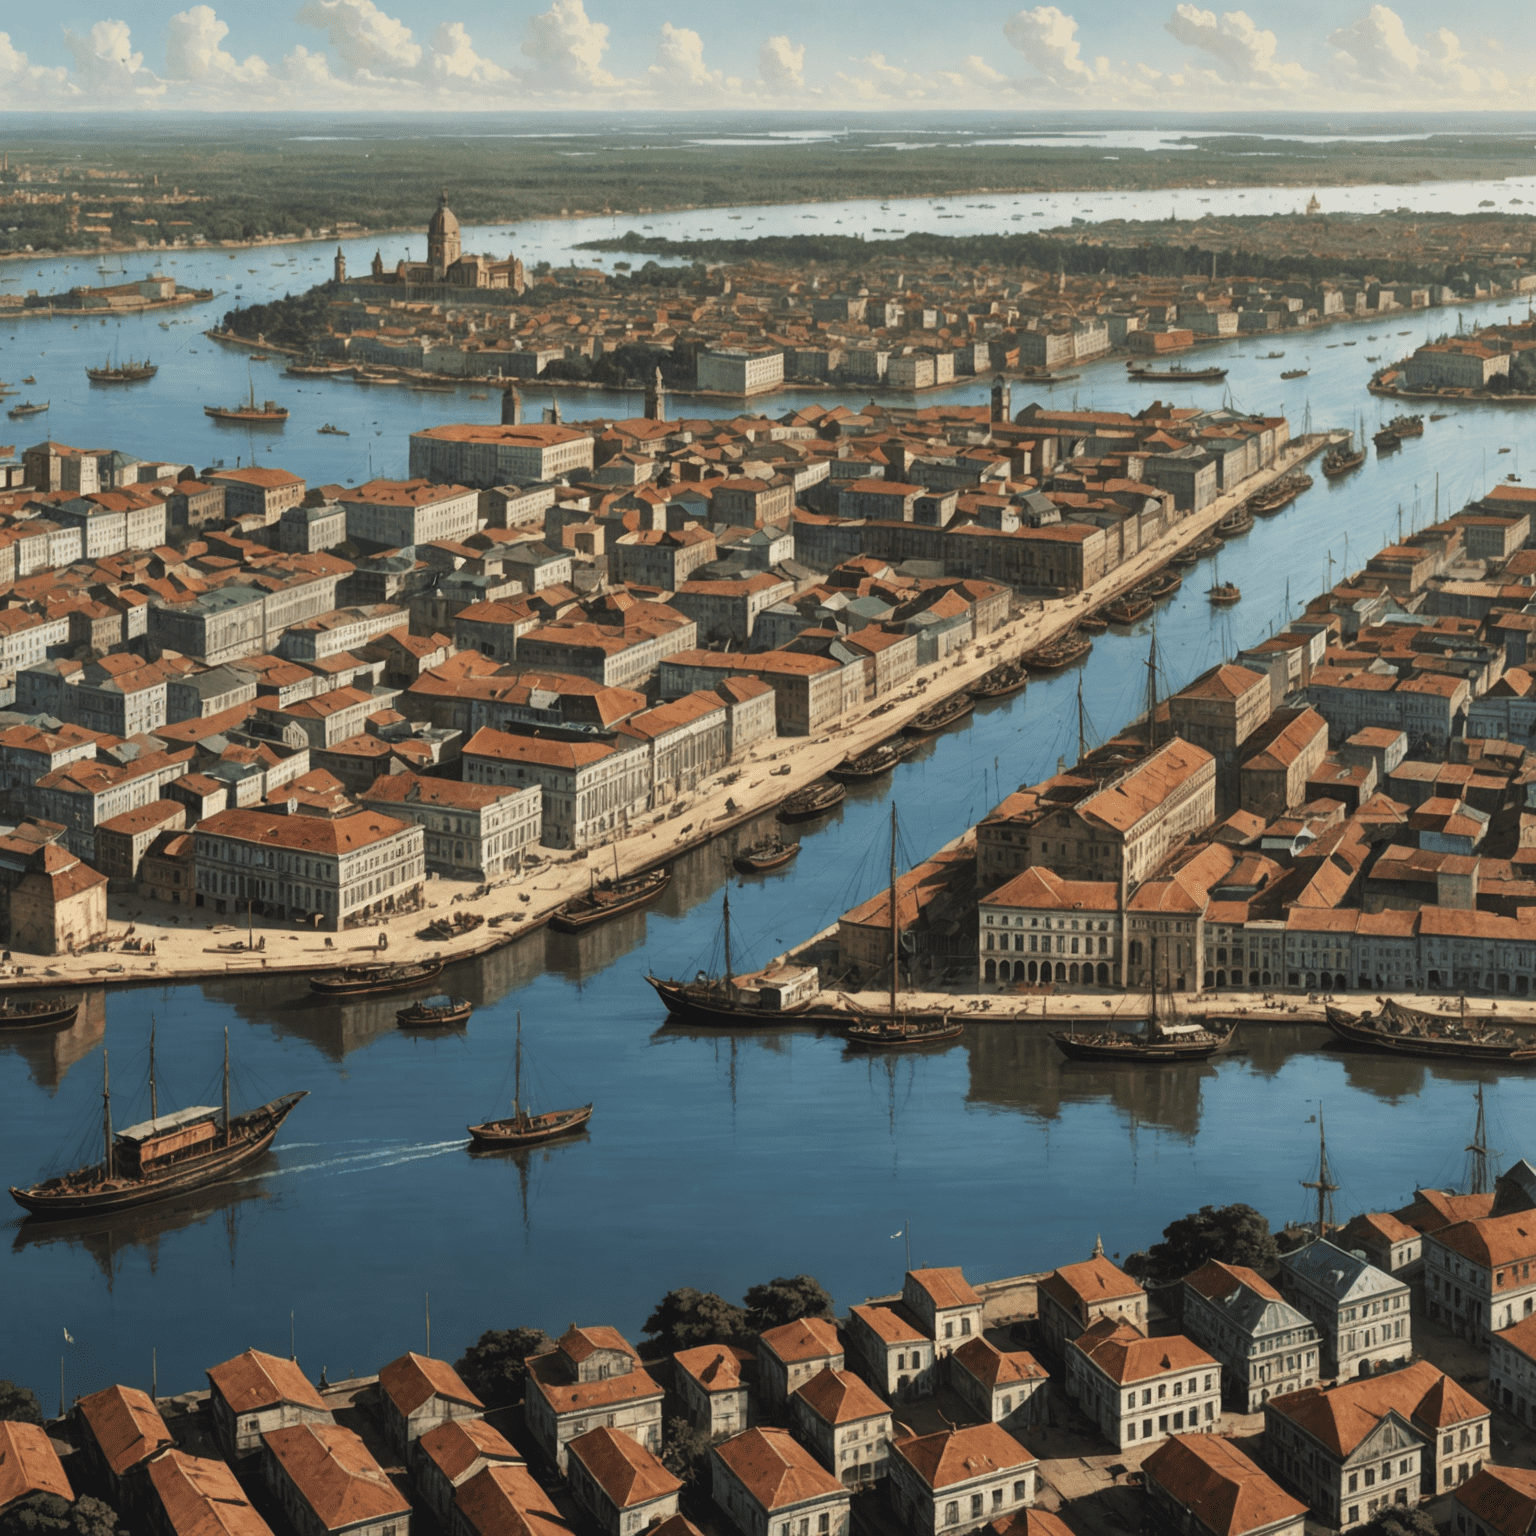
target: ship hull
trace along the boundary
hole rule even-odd
[[[648,879],[644,887],[630,895],[596,906],[585,905],[590,898],[581,897],[559,909],[549,920],[549,927],[556,932],[571,934],[581,933],[604,922],[645,906],[657,899],[667,888],[671,880],[670,871],[661,871],[656,877]]]
[[[1075,1061],[1169,1064],[1204,1060],[1228,1050],[1235,1039],[1235,1030],[1230,1030],[1224,1038],[1214,1042],[1196,1043],[1143,1044],[1126,1035],[1126,1044],[1101,1043],[1069,1034],[1052,1034],[1052,1041],[1067,1059]]]
[[[774,854],[755,856],[748,854],[737,855],[733,860],[734,867],[740,872],[749,874],[768,872],[785,866],[797,856],[800,850],[800,844],[796,843]]]
[[[1021,673],[1015,680],[988,684],[984,680],[969,690],[970,695],[976,702],[984,702],[1012,696],[1024,691],[1029,683],[1027,671]]]
[[[321,996],[340,999],[386,995],[410,990],[436,980],[442,974],[443,964],[440,960],[413,967],[410,975],[384,979],[369,977],[352,979],[336,977],[318,976],[311,979],[310,986],[312,991]]]
[[[266,1152],[291,1111],[306,1094],[303,1090],[283,1097],[235,1119],[233,1144],[156,1178],[129,1182],[118,1187],[75,1190],[38,1187],[27,1190],[11,1187],[10,1196],[33,1217],[52,1220],[87,1215],[109,1214],[168,1199],[223,1182]]]
[[[15,1012],[0,1008],[0,1032],[34,1029],[61,1028],[73,1023],[77,1016],[80,1004],[76,1002],[40,1009],[30,1012],[21,1011]]]
[[[845,1043],[852,1049],[864,1051],[879,1051],[908,1049],[952,1041],[963,1034],[963,1021],[945,1018],[933,1024],[915,1023],[909,1028],[882,1028],[877,1025],[855,1025],[844,1028]]]
[[[975,701],[967,692],[947,703],[922,713],[905,726],[905,732],[910,735],[921,736],[936,734],[971,714],[975,707]]]
[[[255,412],[231,410],[204,406],[205,414],[214,420],[249,425],[263,425],[280,426],[286,423],[289,414],[286,410],[278,412]]]
[[[453,1007],[433,1008],[418,1003],[399,1010],[396,1014],[397,1024],[402,1028],[437,1028],[454,1027],[466,1023],[473,1012],[472,1004],[464,1003]]]
[[[594,1106],[590,1103],[579,1108],[549,1112],[516,1120],[496,1121],[467,1127],[474,1151],[524,1147],[554,1140],[581,1130],[591,1118]]]
[[[1336,1038],[1348,1044],[1386,1053],[1419,1057],[1530,1066],[1536,1063],[1536,1045],[1490,1043],[1442,1038],[1397,1035],[1370,1027],[1344,1011],[1329,1005],[1324,1008],[1328,1025]]]
[[[1092,651],[1092,642],[1086,638],[1080,637],[1072,644],[1060,643],[1027,654],[1022,658],[1030,672],[1059,672],[1085,657]]]
[[[840,784],[833,784],[820,791],[813,797],[798,798],[793,795],[777,808],[776,817],[779,821],[789,823],[812,820],[828,814],[846,798],[846,792]]]

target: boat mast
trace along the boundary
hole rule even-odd
[[[733,973],[731,949],[729,896],[727,892],[723,898],[723,926],[724,960],[725,969],[724,976],[727,992],[733,987]]]
[[[1320,1101],[1318,1115],[1320,1142],[1320,1156],[1318,1174],[1316,1181],[1301,1181],[1303,1187],[1316,1191],[1318,1211],[1316,1238],[1321,1239],[1325,1236],[1328,1222],[1333,1217],[1332,1194],[1340,1187],[1332,1181],[1327,1156],[1323,1109]]]
[[[103,1120],[104,1154],[103,1165],[105,1180],[113,1179],[113,1144],[108,1053],[104,1048],[103,1057]]]
[[[227,1148],[231,1143],[229,1064],[229,1050],[228,1027],[224,1028],[224,1053],[222,1083],[222,1102],[224,1143]]]
[[[1087,754],[1087,745],[1082,680],[1080,672],[1077,682],[1077,697],[1078,765],[1082,763]]]
[[[515,1084],[513,1105],[514,1111],[514,1120],[520,1119],[522,1114],[520,1101],[521,1083],[521,1017],[519,1009],[516,1016]]]
[[[1157,697],[1156,662],[1156,632],[1154,623],[1151,632],[1151,642],[1147,664],[1148,674],[1147,693],[1148,705],[1148,743],[1149,755],[1156,750],[1156,719]]]
[[[151,1122],[155,1121],[158,1117],[157,1110],[157,1090],[155,1068],[155,1037],[156,1029],[154,1016],[152,1013],[152,1021],[151,1036],[149,1046],[149,1084],[151,1107]]]
[[[890,886],[891,928],[890,1013],[893,1023],[896,1018],[899,956],[899,930],[896,841],[897,835],[897,812],[893,801],[891,809]]]
[[[1489,1169],[1489,1150],[1487,1143],[1484,1098],[1482,1085],[1478,1085],[1476,1092],[1477,1113],[1473,1142],[1465,1149],[1472,1154],[1469,1194],[1487,1194],[1490,1188]]]

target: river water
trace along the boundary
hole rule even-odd
[[[91,1156],[99,1144],[103,1047],[110,1049],[116,1124],[145,1116],[150,1022],[157,1026],[160,1108],[217,1102],[223,1030],[228,1027],[237,1106],[306,1089],[272,1156],[243,1180],[185,1204],[85,1226],[0,1226],[0,1374],[32,1383],[52,1408],[62,1366],[67,1397],[119,1380],[148,1387],[154,1350],[162,1392],[198,1387],[203,1369],[249,1345],[286,1353],[291,1335],[309,1374],[366,1371],[423,1343],[429,1292],[435,1351],[453,1358],[486,1327],[609,1321],[633,1336],[665,1290],[689,1284],[737,1299],[749,1284],[783,1273],[815,1273],[843,1306],[898,1285],[908,1226],[913,1260],[990,1278],[1085,1257],[1100,1232],[1111,1255],[1132,1251],[1193,1206],[1246,1199],[1278,1222],[1303,1215],[1323,1104],[1342,1213],[1403,1202],[1417,1183],[1460,1184],[1475,1083],[1487,1084],[1494,1142],[1513,1160],[1536,1100],[1530,1078],[1340,1055],[1314,1027],[1252,1028],[1232,1059],[1153,1073],[1063,1064],[1038,1025],[972,1024],[952,1047],[870,1062],[807,1029],[736,1036],[672,1029],[641,978],[648,968],[685,974],[710,962],[729,885],[738,962],[769,959],[885,884],[889,798],[896,799],[905,862],[959,833],[1005,793],[1075,754],[1077,676],[1095,734],[1108,735],[1141,705],[1148,630],[1101,636],[1084,666],[977,713],[806,833],[800,859],[779,875],[744,879],[731,873],[729,841],[687,854],[663,903],[578,939],[544,934],[454,971],[448,983],[477,1004],[467,1028],[440,1040],[396,1029],[391,1000],[315,1007],[294,979],[91,994],[75,1026],[57,1037],[0,1039],[0,1179],[20,1183]],[[286,430],[265,441],[212,426],[197,407],[245,392],[247,363],[201,337],[208,307],[109,325],[38,319],[0,325],[0,373],[53,407],[16,433],[200,463],[251,453],[322,482],[403,471],[409,430],[441,420],[494,418],[496,400],[303,383],[255,366],[257,393],[279,395],[295,412]],[[1212,567],[1199,566],[1157,618],[1165,687],[1174,687],[1277,626],[1328,578],[1436,508],[1453,510],[1530,455],[1530,433],[1516,408],[1464,408],[1338,485],[1323,483],[1223,551],[1219,572],[1244,590],[1237,609],[1214,613],[1203,599]],[[1433,313],[1221,348],[1238,404],[1323,426],[1377,423],[1366,355],[1392,357],[1456,321]],[[517,1014],[522,1014],[526,1088],[539,1108],[594,1101],[588,1135],[534,1154],[469,1157],[463,1128],[507,1103]],[[250,252],[167,253],[163,270],[246,299],[299,289],[328,271],[331,246],[285,246]],[[1137,409],[1157,392],[1108,362],[1051,391],[1056,404]],[[162,363],[150,386],[92,393],[81,368],[112,346]],[[0,267],[0,277],[42,291],[98,278],[93,264],[56,260]],[[519,251],[561,261],[593,223],[524,226]],[[998,226],[1004,207],[951,226],[926,201],[906,207],[910,222],[939,230]],[[565,414],[637,409],[624,395],[563,395]],[[726,222],[714,211],[649,221],[673,233]],[[798,210],[752,210],[758,230],[794,228]],[[1440,187],[1389,190],[1395,203],[1444,198]],[[1464,190],[1464,204],[1512,195],[1508,184]],[[888,223],[872,205],[847,204],[843,216]],[[1180,390],[1180,400],[1219,401],[1217,386]],[[944,398],[979,401],[986,386],[970,382]],[[488,232],[471,232],[466,247],[505,249]],[[315,436],[325,419],[351,430],[350,439]],[[1278,370],[1310,363],[1309,377],[1284,384]],[[1502,317],[1505,305],[1482,305],[1467,320]]]

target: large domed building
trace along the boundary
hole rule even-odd
[[[392,273],[386,270],[380,252],[374,256],[371,275],[373,282],[405,285],[415,288],[444,286],[481,289],[510,289],[521,294],[525,286],[523,264],[513,256],[501,262],[485,255],[463,255],[459,220],[448,204],[447,191],[443,190],[427,228],[427,258],[425,262],[400,261]]]

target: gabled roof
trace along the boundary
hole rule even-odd
[[[567,1446],[569,1453],[577,1458],[612,1503],[623,1510],[677,1494],[682,1483],[668,1471],[654,1454],[626,1433],[602,1426],[570,1440]]]
[[[986,1423],[955,1430],[948,1430],[894,1442],[891,1447],[927,1487],[935,1491],[978,1478],[1016,1471],[1036,1465],[1038,1459],[996,1423]]]
[[[858,1377],[847,1371],[825,1368],[798,1388],[794,1396],[802,1400],[810,1411],[827,1424],[836,1425],[889,1415],[889,1406]]]
[[[1126,1299],[1144,1295],[1143,1287],[1100,1254],[1086,1261],[1058,1268],[1042,1284],[1042,1288],[1059,1304],[1081,1320],[1087,1321],[1087,1307],[1112,1300]]]
[[[572,1527],[559,1512],[543,1489],[521,1465],[494,1464],[484,1468],[458,1487],[454,1501],[457,1510],[477,1536],[571,1536]]]
[[[497,1430],[482,1418],[448,1419],[421,1435],[416,1443],[419,1453],[428,1458],[449,1482],[455,1484],[483,1458],[489,1461],[522,1464],[523,1458]]]
[[[267,1432],[263,1437],[267,1449],[326,1530],[339,1530],[368,1520],[409,1515],[410,1507],[352,1429],[333,1424],[308,1423]]]
[[[34,1424],[0,1420],[0,1512],[16,1501],[35,1493],[52,1494],[72,1502],[75,1496],[58,1455],[44,1429]]]
[[[1527,1536],[1536,1517],[1536,1471],[1527,1468],[1486,1465],[1467,1482],[1456,1488],[1453,1496],[1455,1504],[1465,1509],[1499,1536]]]
[[[87,1425],[111,1471],[120,1476],[146,1460],[162,1447],[173,1443],[170,1433],[154,1404],[147,1394],[138,1389],[115,1385],[80,1400],[76,1410]]]
[[[930,1298],[936,1310],[982,1306],[982,1298],[968,1283],[959,1267],[912,1270],[908,1272],[907,1278]]]
[[[283,1403],[293,1403],[321,1411],[327,1411],[326,1404],[295,1362],[251,1349],[206,1371],[211,1384],[236,1415],[254,1412]]]
[[[638,1363],[638,1354],[623,1336],[614,1328],[604,1325],[583,1328],[572,1325],[556,1343],[559,1351],[578,1364],[600,1351],[614,1351],[626,1354]]]
[[[409,1352],[381,1369],[379,1384],[399,1413],[408,1416],[435,1396],[479,1410],[485,1406],[467,1386],[452,1366],[443,1361]]]
[[[860,1320],[886,1344],[899,1344],[925,1341],[927,1336],[898,1310],[887,1306],[866,1304],[850,1307],[850,1314]]]
[[[1253,1461],[1229,1441],[1217,1435],[1172,1435],[1142,1463],[1145,1477],[1161,1486],[1178,1505],[1191,1512],[1213,1536],[1238,1536],[1282,1522],[1303,1519],[1307,1508],[1279,1487]]]
[[[843,1350],[834,1323],[821,1318],[803,1318],[763,1332],[759,1337],[760,1345],[785,1364],[842,1354]]]
[[[1148,1337],[1131,1322],[1103,1316],[1067,1346],[1078,1349],[1104,1374],[1119,1385],[1148,1380],[1170,1373],[1213,1368],[1216,1360],[1183,1335]]]
[[[1337,1456],[1348,1457],[1390,1412],[1406,1422],[1436,1429],[1488,1417],[1489,1409],[1428,1362],[1420,1361],[1397,1371],[1343,1383],[1331,1388],[1312,1387],[1270,1399],[1270,1408],[1295,1423]]]
[[[1281,1330],[1315,1330],[1309,1319],[1287,1303],[1271,1285],[1251,1269],[1212,1260],[1185,1278],[1183,1284],[1196,1291],[1215,1307],[1238,1330],[1248,1336],[1258,1336]]]
[[[974,1337],[951,1354],[951,1360],[987,1387],[994,1388],[1014,1382],[1045,1379],[1048,1373],[1028,1351],[1000,1351],[984,1338]]]
[[[166,1522],[174,1536],[271,1536],[270,1528],[256,1511],[228,1466],[222,1461],[195,1457],[174,1449],[150,1462],[147,1475],[163,1507]]]
[[[768,1511],[789,1507],[814,1499],[849,1495],[846,1489],[799,1445],[786,1430],[758,1425],[713,1448],[713,1452],[760,1506]]]

